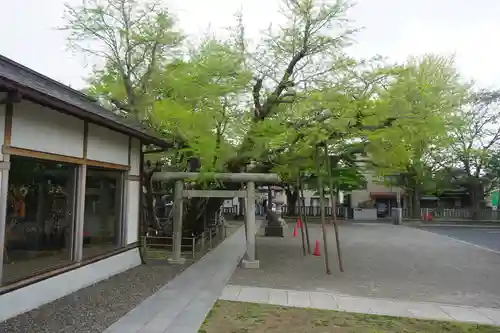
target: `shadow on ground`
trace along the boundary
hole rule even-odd
[[[285,238],[257,237],[257,253],[262,268],[256,270],[246,270],[238,268],[230,280],[229,284],[269,287],[293,290],[328,291],[347,295],[417,301],[424,301],[483,307],[500,308],[500,255],[477,248],[439,235],[408,227],[383,224],[345,224],[340,227],[340,236],[345,273],[340,273],[337,264],[333,227],[328,225],[328,231],[331,267],[333,272],[331,276],[325,275],[324,252],[321,246],[321,257],[302,257],[300,233],[294,238],[289,230]],[[311,224],[310,229],[312,247],[316,240],[322,240],[321,226]]]

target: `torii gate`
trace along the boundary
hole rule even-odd
[[[245,212],[246,250],[246,255],[242,263],[242,267],[247,268],[259,268],[259,262],[255,256],[255,236],[256,232],[255,209],[255,182],[264,183],[280,183],[280,177],[276,174],[248,173],[215,173],[210,175],[216,180],[229,182],[246,183],[246,190],[184,190],[184,180],[197,178],[200,174],[195,172],[158,172],[153,175],[153,180],[158,181],[175,181],[173,216],[173,253],[168,262],[176,264],[184,263],[185,259],[181,257],[181,253],[183,210],[182,200],[187,197],[222,198],[232,198],[237,197],[246,199]]]

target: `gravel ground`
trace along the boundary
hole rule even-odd
[[[180,266],[172,266],[164,264],[156,265],[142,265],[85,288],[41,307],[0,323],[0,332],[5,333],[75,333],[100,333],[113,323],[123,316],[145,299],[150,296],[188,267],[188,265]]]
[[[149,260],[147,265],[142,265],[80,290],[74,293],[8,320],[0,323],[0,333],[100,333],[166,284],[183,271],[189,267],[194,261],[188,260],[184,266],[176,266],[168,265],[165,260]],[[227,221],[228,228],[227,233],[228,237],[242,226],[242,221]]]
[[[328,225],[328,238],[332,276],[325,275],[323,243],[320,225],[310,225],[312,247],[317,239],[321,244],[321,257],[309,256],[303,257],[301,253],[301,242],[300,231],[294,239],[291,231],[287,231],[286,238],[257,237],[257,255],[260,260],[260,270],[246,270],[237,268],[231,279],[230,284],[284,289],[291,290],[324,291],[363,297],[371,297],[413,301],[425,301],[482,307],[500,308],[500,255],[437,234],[408,227],[385,224],[344,223],[340,227],[340,238],[345,273],[338,270],[333,227]],[[289,229],[294,226],[289,222]]]

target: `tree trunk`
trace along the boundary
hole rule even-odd
[[[481,202],[484,198],[483,187],[481,183],[478,179],[474,177],[470,181],[470,193],[472,208],[472,218],[475,220],[479,220],[481,216]]]
[[[186,200],[185,213],[183,219],[183,235],[190,237],[193,235],[197,236],[203,233],[205,228],[205,218],[208,225],[212,224],[215,216],[219,212],[224,200],[220,198],[191,198]]]
[[[291,186],[287,186],[285,190],[286,195],[287,199],[287,212],[286,212],[288,216],[298,216],[297,208],[298,192],[295,188]]]
[[[185,200],[185,213],[183,219],[183,234],[188,237],[197,236],[204,232],[205,219],[205,215],[209,224],[213,223],[213,220],[216,214],[220,212],[224,199],[220,198],[190,198]],[[218,188],[216,189],[237,190],[241,189],[241,183],[228,183],[222,188]],[[245,207],[244,202],[244,198],[239,198],[239,212],[243,217]]]
[[[154,200],[152,182],[152,177],[155,172],[160,171],[159,165],[152,167],[149,162],[145,167],[143,174],[142,184],[145,188],[144,199],[144,208],[145,212],[144,217],[145,231],[152,229],[160,231],[161,227],[158,219],[156,214],[156,210],[154,206]]]
[[[411,217],[414,219],[420,219],[421,217],[421,207],[420,203],[421,193],[420,188],[416,187],[412,189],[411,204]]]

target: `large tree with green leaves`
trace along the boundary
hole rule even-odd
[[[377,152],[405,126],[423,127],[423,121],[400,121],[402,112],[389,102],[400,101],[405,79],[410,71],[377,58],[361,61],[347,57],[343,48],[350,43],[354,33],[346,16],[350,4],[343,0],[328,2],[316,0],[283,0],[283,23],[278,27],[271,27],[256,49],[249,49],[241,15],[231,36],[225,40],[207,38],[203,43],[194,45],[184,42],[170,13],[157,2],[128,0],[91,0],[78,7],[67,7],[70,43],[88,55],[96,56],[102,60],[90,80],[89,92],[124,112],[143,119],[160,134],[173,141],[176,148],[159,156],[159,160],[172,170],[219,171],[241,172],[247,170],[267,172],[273,170],[285,174],[287,168],[297,170],[314,170],[313,156],[317,144],[327,144],[335,166],[354,169],[357,156],[369,152]],[[220,208],[220,199],[191,199],[187,204],[186,225],[189,232],[203,232],[203,216],[210,216]],[[197,186],[231,186],[215,183],[205,177]],[[439,85],[434,82],[429,82],[433,88]],[[392,94],[400,94],[391,100]]]
[[[434,175],[437,170],[452,162],[452,157],[445,151],[454,142],[449,132],[456,129],[456,111],[465,96],[466,87],[461,80],[452,59],[433,55],[427,55],[422,57],[409,59],[407,63],[402,66],[401,72],[380,96],[379,101],[380,107],[388,109],[392,114],[402,116],[398,126],[386,130],[380,138],[372,138],[379,143],[370,146],[371,161],[375,167],[375,172],[385,177],[388,182],[403,189],[408,194],[410,215],[415,218],[420,218],[420,198],[426,191],[435,192],[437,184]]]
[[[89,63],[94,63],[93,73],[89,79],[90,86],[87,92],[92,95],[103,98],[103,102],[109,102],[113,107],[123,110],[141,118],[145,117],[149,108],[154,88],[153,83],[156,74],[170,61],[179,55],[179,46],[183,39],[182,34],[175,28],[175,20],[160,0],[82,0],[81,5],[75,6],[66,5],[65,17],[67,24],[60,28],[69,32],[68,41],[71,48],[84,54],[88,59]]]
[[[500,145],[500,92],[496,91],[482,90],[471,94],[467,100],[457,111],[456,115],[459,125],[451,134],[455,140],[450,150],[455,159],[454,170],[451,174],[456,180],[460,180],[462,184],[468,188],[473,207],[473,216],[478,219],[481,206],[486,192],[497,180],[498,169],[496,170]],[[456,168],[461,169],[460,173],[456,172]]]

